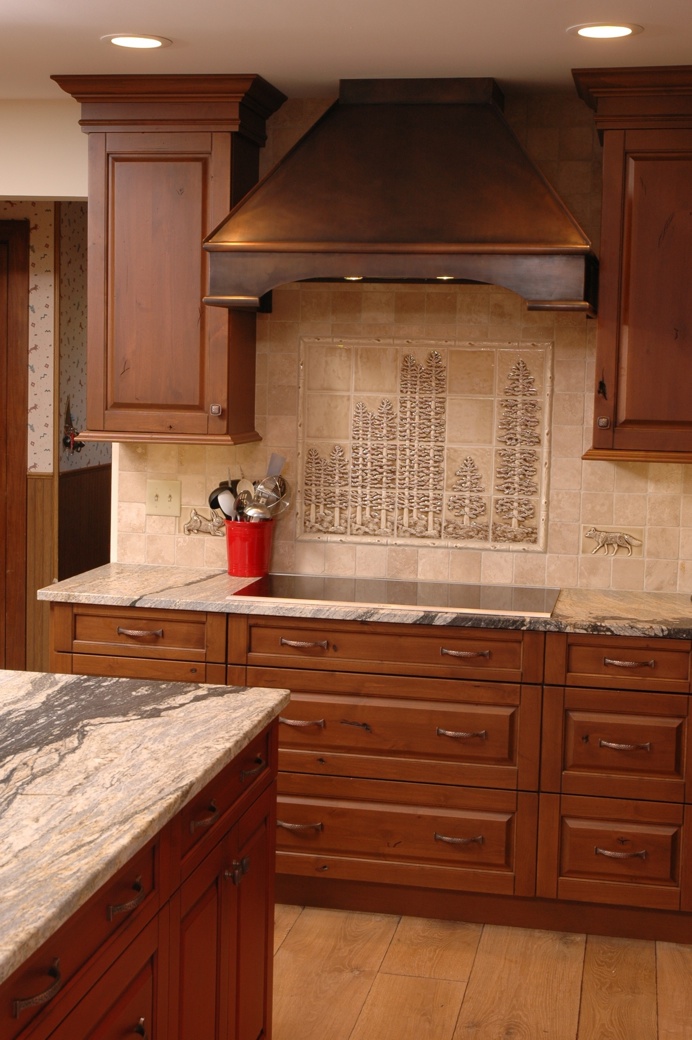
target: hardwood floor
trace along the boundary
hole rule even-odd
[[[276,910],[273,1040],[583,1040],[692,1040],[692,946],[483,925],[279,905]]]

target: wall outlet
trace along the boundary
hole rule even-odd
[[[146,480],[146,515],[180,516],[181,510],[181,483],[177,480]]]

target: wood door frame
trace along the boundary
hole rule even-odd
[[[25,667],[26,643],[27,495],[28,336],[29,332],[29,256],[30,224],[28,220],[0,220],[0,241],[7,251],[7,312],[0,335],[0,409],[5,418],[0,436],[0,495],[3,574],[3,643],[0,647],[0,665],[6,668],[21,669]]]

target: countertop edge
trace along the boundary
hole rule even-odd
[[[139,821],[132,827],[123,825],[109,840],[109,849],[96,862],[84,868],[70,892],[43,903],[45,915],[36,919],[34,914],[25,915],[21,925],[17,926],[10,942],[0,942],[0,985],[4,982],[123,866],[174,818],[176,814],[268,725],[276,718],[289,699],[288,690],[253,687],[228,687],[217,687],[228,692],[229,696],[238,695],[262,695],[262,709],[255,708],[249,721],[236,729],[222,748],[206,755],[199,767],[153,808],[147,804],[133,809],[132,817]],[[17,794],[15,800],[45,798],[46,804],[58,802],[66,796],[47,792],[43,795]],[[148,682],[148,687],[190,687],[195,684]],[[61,676],[65,680],[72,679],[78,682],[83,676]],[[210,689],[204,683],[199,689]],[[98,681],[98,677],[91,677],[91,681]]]

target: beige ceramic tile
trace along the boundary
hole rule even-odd
[[[481,569],[481,582],[491,584],[508,584],[513,581],[514,557],[512,553],[495,551],[497,552],[484,552]]]
[[[359,577],[385,577],[387,570],[387,548],[383,546],[369,545],[356,545],[355,550],[355,574]]]
[[[581,496],[580,491],[554,490],[550,492],[549,505],[549,519],[551,525],[556,522],[569,522],[576,523],[580,520]]]
[[[418,574],[418,548],[398,547],[389,547],[387,551],[387,567],[386,574],[388,578],[395,579],[405,579],[409,580],[417,578]]]
[[[582,469],[582,463],[581,459],[568,458],[553,458],[550,473],[550,485],[552,490],[579,490],[581,487]]]
[[[580,588],[601,589],[607,589],[612,587],[612,561],[610,557],[588,555],[579,558],[579,565],[578,584]]]
[[[656,591],[671,592],[677,590],[678,563],[674,560],[646,560],[644,590],[649,591]]]
[[[497,355],[495,350],[465,348],[463,349],[451,349],[449,353],[448,376],[448,394],[453,395],[469,396],[474,395],[483,395],[490,396],[494,394],[495,382],[495,372]]]
[[[118,506],[118,530],[121,532],[144,532],[146,524],[145,503],[141,502],[121,501]]]
[[[128,470],[123,470],[121,466],[119,486],[119,502],[144,503],[146,496],[146,482],[148,475],[144,469],[136,471]]]
[[[647,529],[646,544],[647,556],[649,560],[670,559],[678,559],[680,542],[680,531],[679,527],[671,528],[649,526]]]
[[[141,563],[146,562],[146,535],[142,533],[129,533],[125,531],[119,531],[117,542],[117,558],[118,562],[127,563]]]
[[[572,588],[577,587],[578,579],[578,557],[570,555],[548,555],[546,567],[546,583],[549,588]]]
[[[439,548],[423,548],[418,549],[418,568],[417,579],[428,581],[449,581],[450,550]]]
[[[341,542],[326,542],[324,548],[324,573],[343,576],[356,576],[356,545]]]
[[[554,522],[549,525],[548,534],[548,552],[554,554],[565,554],[574,555],[580,551],[581,539],[581,529],[579,525],[575,523],[571,524],[567,523]]]
[[[426,310],[426,299],[424,293],[412,289],[395,291],[395,322],[402,325],[409,326],[419,323],[424,325]]]
[[[681,500],[679,496],[658,493],[648,495],[647,508],[647,523],[652,526],[679,526],[681,516]]]
[[[398,391],[400,354],[398,348],[392,345],[375,345],[371,344],[352,348],[354,368],[353,387],[356,394],[379,394],[395,398]]]
[[[621,557],[612,560],[612,588],[633,591],[643,590],[645,577],[645,561],[641,559]]]
[[[546,585],[546,558],[544,554],[515,553],[513,581],[518,585],[541,586]]]
[[[395,313],[395,292],[390,289],[381,290],[363,293],[361,315],[364,324],[390,325],[394,323]]]
[[[482,556],[481,551],[459,548],[460,549],[451,548],[450,553],[450,560],[449,575],[450,581],[476,584],[480,581]]]
[[[329,343],[318,343],[312,342],[305,344],[305,390],[309,393],[317,391],[327,391],[348,392],[351,387],[353,353],[351,348]]]
[[[581,516],[583,523],[589,526],[609,525],[613,523],[613,495],[605,493],[590,492],[581,494]]]
[[[643,494],[617,494],[613,495],[613,523],[620,525],[627,524],[641,526],[646,525],[648,502],[648,496]]]
[[[492,445],[495,432],[495,404],[494,399],[449,397],[448,401],[447,416],[447,440],[449,444],[475,445],[479,444]]]

